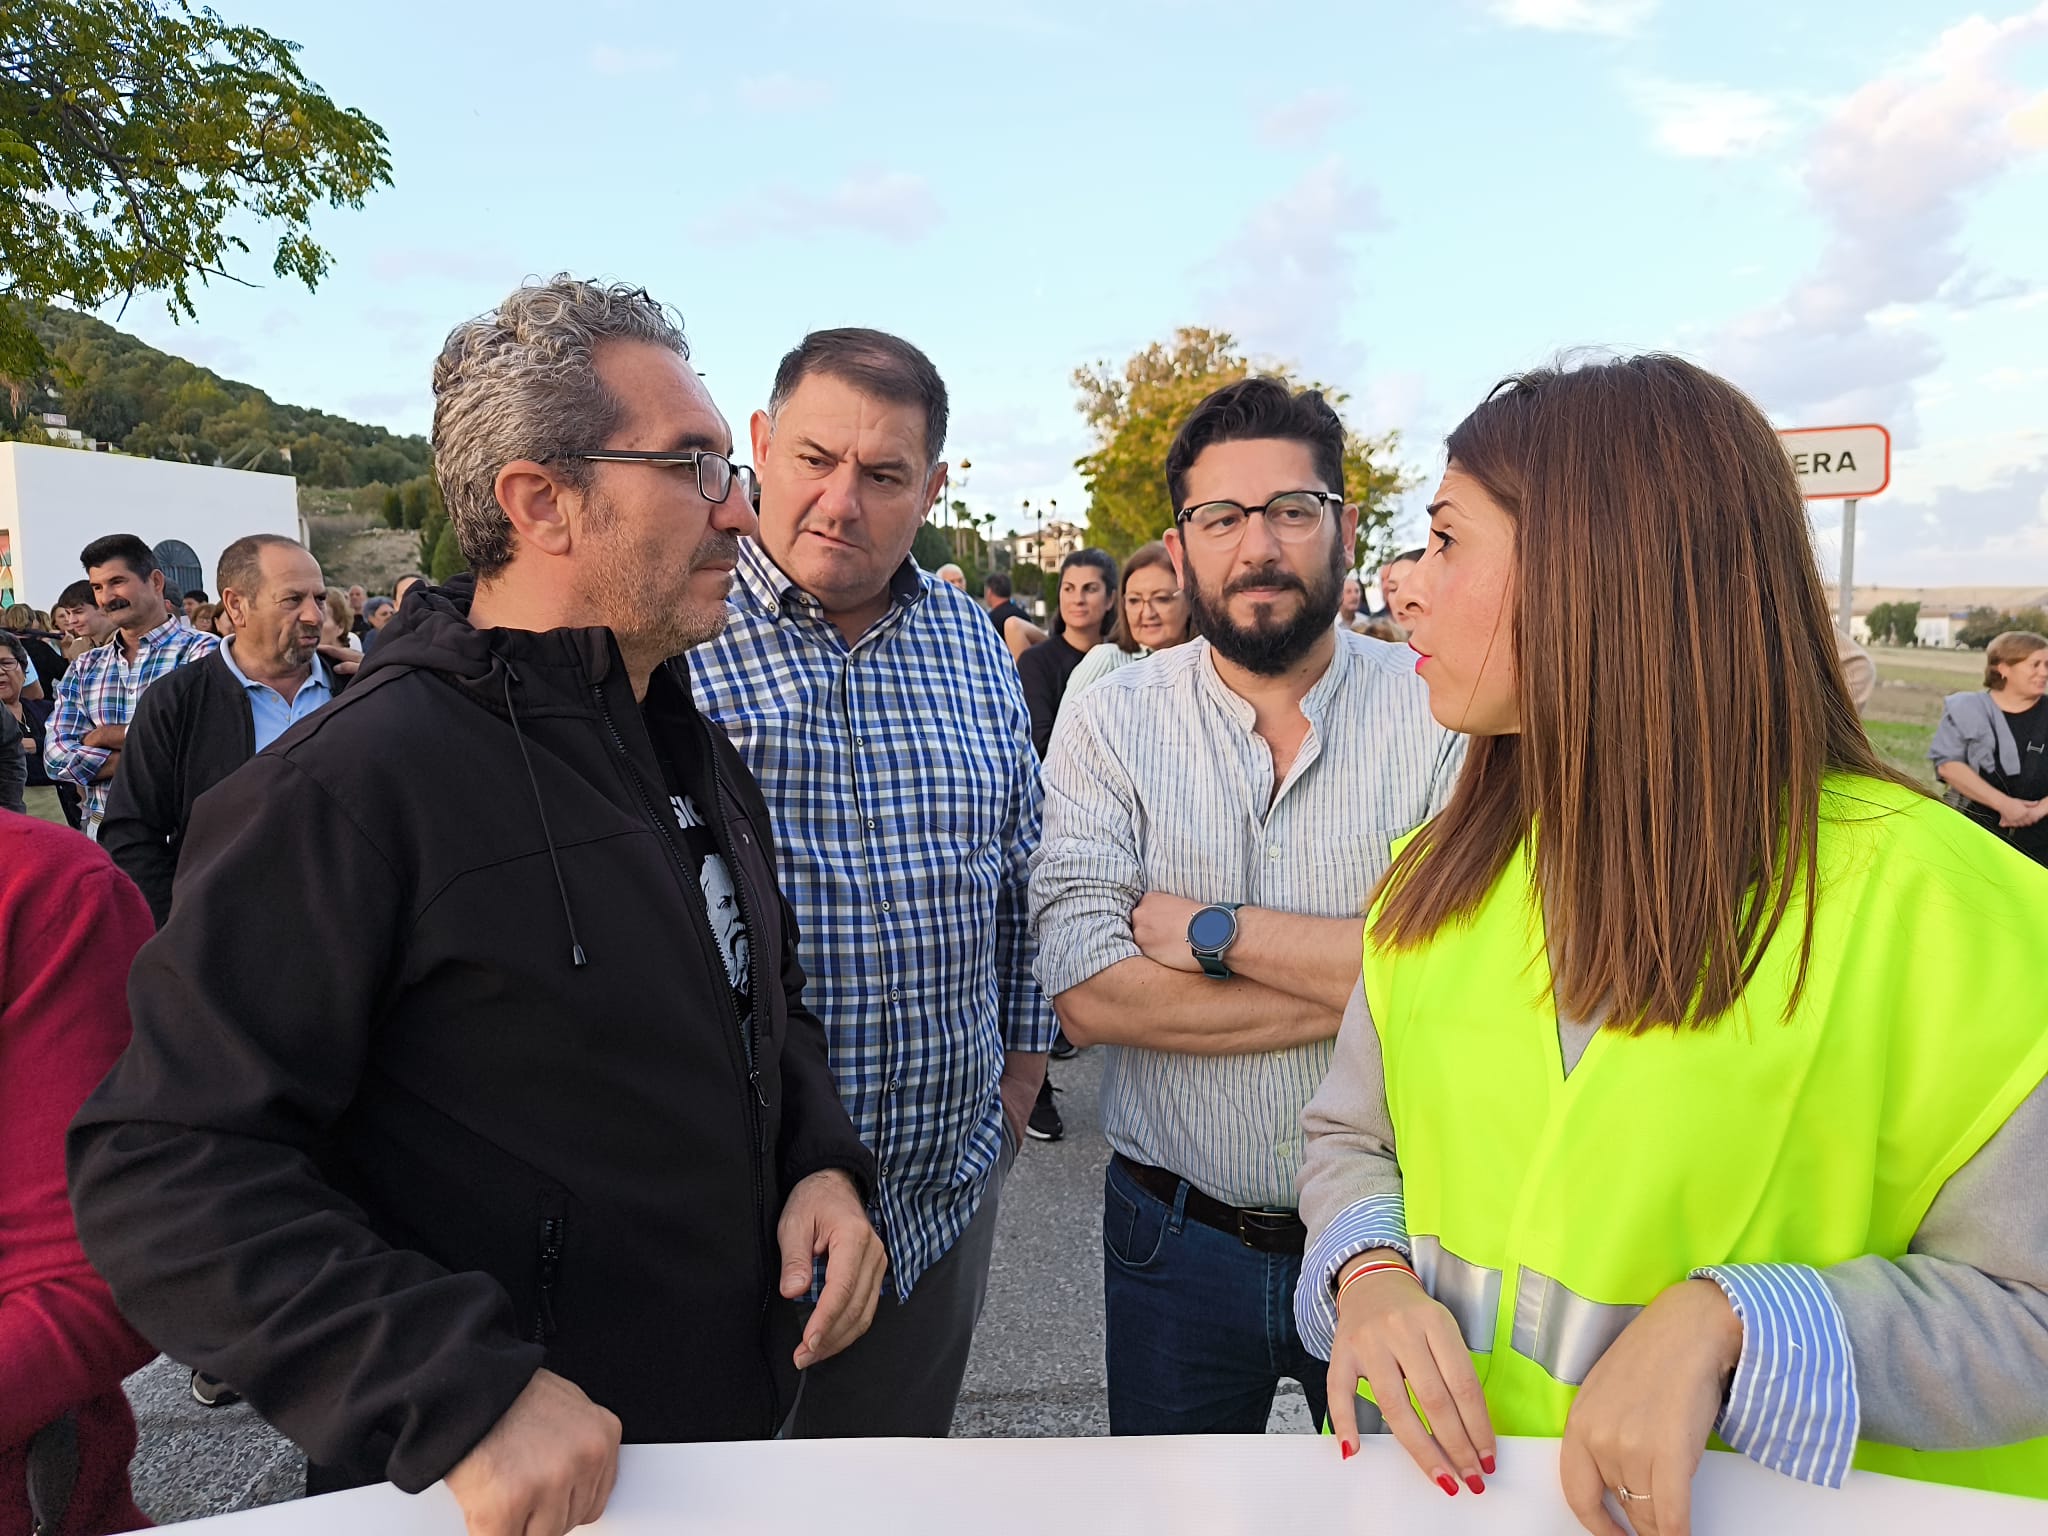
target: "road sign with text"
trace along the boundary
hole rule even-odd
[[[1882,425],[1860,425],[1781,430],[1779,435],[1792,459],[1805,499],[1860,498],[1876,495],[1888,487],[1890,475],[1890,435]]]

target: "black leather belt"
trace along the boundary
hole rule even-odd
[[[1113,1163],[1144,1191],[1168,1206],[1176,1205],[1185,1186],[1184,1214],[1199,1223],[1235,1236],[1248,1247],[1261,1252],[1300,1255],[1306,1250],[1306,1229],[1296,1211],[1275,1209],[1241,1209],[1219,1202],[1172,1172],[1136,1163],[1120,1153],[1112,1153]]]

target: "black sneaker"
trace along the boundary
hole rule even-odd
[[[1051,1060],[1062,1061],[1073,1059],[1078,1053],[1078,1048],[1071,1043],[1061,1030],[1057,1030],[1054,1041],[1050,1048]]]
[[[195,1369],[191,1373],[190,1392],[193,1399],[202,1406],[210,1409],[230,1407],[240,1402],[239,1394],[220,1380],[209,1376]]]
[[[1027,1132],[1032,1139],[1049,1142],[1061,1140],[1064,1134],[1063,1120],[1054,1102],[1056,1090],[1048,1078],[1041,1086],[1036,1102],[1027,1122]]]

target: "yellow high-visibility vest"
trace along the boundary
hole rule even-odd
[[[2048,1010],[2041,1005],[2042,918],[2048,915],[2048,872],[1943,806],[1882,782],[1835,775],[1824,786],[1812,959],[1805,988],[1787,1020],[1803,928],[1800,890],[1736,1008],[1705,1030],[1599,1031],[1569,1076],[1564,1073],[1544,933],[1525,845],[1469,922],[1451,922],[1414,949],[1364,948],[1363,982],[1381,1045],[1409,1228],[1423,1280],[1459,1321],[1499,1433],[1559,1437],[1579,1384],[1639,1309],[1701,1265],[1792,1261],[1823,1268],[1864,1255],[1903,1256],[1938,1192],[2048,1075]],[[1861,1442],[1855,1464],[1874,1471],[2048,1498],[2048,1438],[1986,1450],[1927,1451]]]

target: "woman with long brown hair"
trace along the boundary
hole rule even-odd
[[[1738,390],[1686,362],[1654,355],[1510,379],[1453,431],[1427,552],[1402,589],[1435,717],[1475,739],[1453,801],[1404,845],[1371,907],[1361,975],[1326,1081],[1307,1111],[1301,1210],[1312,1240],[1295,1303],[1304,1341],[1329,1351],[1331,1423],[1349,1455],[1361,1420],[1383,1422],[1444,1492],[1482,1491],[1503,1434],[1559,1437],[1563,1494],[1589,1531],[1685,1529],[1692,1476],[1711,1436],[1788,1475],[1832,1485],[1856,1466],[2048,1498],[2048,1202],[2038,1196],[2048,1145],[2048,1048],[2036,973],[2048,873],[1919,793],[1875,757],[1841,676],[1796,480],[1769,422]]]

